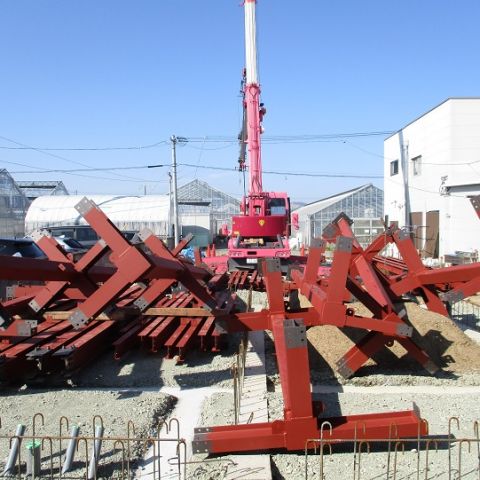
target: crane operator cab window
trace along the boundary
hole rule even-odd
[[[269,207],[271,215],[286,215],[286,211],[285,200],[284,198],[275,198],[269,200]]]

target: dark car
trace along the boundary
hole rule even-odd
[[[53,237],[66,237],[72,239],[81,244],[82,248],[91,248],[99,239],[99,237],[95,231],[89,225],[80,225],[70,226],[52,226],[44,227],[44,230],[48,231]],[[122,235],[128,240],[132,239],[136,232],[134,231],[121,231]]]
[[[0,255],[5,256],[10,256],[31,258],[38,259],[44,259],[47,257],[44,253],[36,244],[32,239],[24,239],[0,238]],[[0,280],[0,300],[6,300],[6,288],[10,285],[18,283],[13,281],[5,280]],[[38,282],[21,281],[22,284],[33,284]]]
[[[23,257],[32,258],[46,258],[46,255],[44,253],[36,244],[32,239],[20,239],[4,238],[0,238],[0,255]]]

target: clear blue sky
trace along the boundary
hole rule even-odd
[[[167,140],[171,134],[195,138],[218,136],[237,137],[241,114],[239,91],[241,72],[244,64],[243,13],[239,0],[3,0],[0,5],[0,136],[34,147],[93,147],[146,145]],[[476,0],[333,1],[319,0],[258,0],[259,55],[262,96],[268,110],[264,123],[267,135],[272,136],[396,130],[450,96],[480,96],[480,2]],[[382,175],[383,137],[331,142],[264,144],[263,161],[265,170]],[[153,148],[128,151],[50,151],[61,159],[37,151],[0,149],[0,166],[15,172],[57,168],[64,169],[91,167],[129,166],[171,162],[168,143]],[[18,180],[63,180],[70,192],[87,193],[141,194],[146,186],[148,194],[167,192],[167,169],[93,173],[81,173],[90,177],[57,173],[13,174]],[[238,155],[238,145],[194,141],[178,149],[178,162],[196,164],[199,168],[180,167],[180,184],[198,177],[231,194],[242,194],[240,174],[201,169],[205,166],[235,167]],[[264,175],[265,190],[288,190],[293,199],[310,201],[368,182],[361,179],[333,179]],[[19,146],[0,138],[0,146]],[[381,178],[372,181],[381,187]]]

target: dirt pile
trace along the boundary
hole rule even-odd
[[[480,372],[480,346],[468,337],[452,320],[427,310],[414,303],[408,303],[406,306],[409,320],[416,331],[413,337],[417,344],[426,351],[441,369],[436,376],[440,378],[449,378],[459,375]],[[336,369],[335,363],[364,335],[364,331],[350,328],[341,330],[331,326],[320,326],[309,329],[307,336],[309,340],[309,352],[312,370],[318,375],[323,376],[333,375]],[[381,350],[358,371],[356,376],[387,373],[422,375],[426,373],[420,365],[410,357],[402,346],[395,342],[392,347]],[[352,305],[358,315],[371,316],[370,312],[359,302]]]

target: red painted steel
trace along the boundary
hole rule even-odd
[[[196,428],[193,446],[194,452],[222,453],[234,451],[251,451],[275,449],[298,450],[304,449],[307,439],[323,437],[321,422],[329,422],[332,426],[331,440],[351,440],[358,437],[358,425],[362,426],[362,438],[368,439],[388,437],[393,423],[397,426],[399,437],[414,436],[419,432],[426,434],[426,425],[415,411],[381,414],[359,415],[317,419],[313,412],[313,403],[311,394],[306,331],[306,322],[302,319],[290,319],[283,300],[282,278],[279,264],[268,260],[262,266],[265,277],[269,307],[268,312],[258,312],[267,317],[268,328],[272,330],[284,401],[284,420],[267,423],[201,428]],[[337,244],[342,263],[348,249],[341,240]],[[340,294],[330,292],[330,298],[341,302],[343,298],[343,288]],[[251,321],[250,328],[261,329],[266,328],[263,323]],[[244,314],[244,322],[248,315],[252,318],[260,316],[254,314]],[[227,319],[227,329],[231,326]],[[319,319],[318,314],[314,321]]]
[[[365,425],[365,438],[387,436],[394,422],[401,436],[414,436],[426,428],[416,411],[316,419],[311,396],[306,331],[308,326],[329,325],[354,327],[369,332],[339,361],[338,368],[345,376],[351,375],[379,350],[397,340],[426,370],[433,371],[436,367],[411,338],[413,330],[408,323],[401,296],[406,293],[422,294],[429,309],[446,313],[443,301],[451,302],[480,288],[480,268],[479,264],[434,270],[423,266],[409,236],[394,228],[388,230],[364,249],[354,237],[349,219],[342,214],[325,230],[324,239],[335,242],[333,262],[328,275],[323,275],[319,265],[324,261],[325,241],[318,241],[311,245],[306,263],[291,270],[291,282],[283,280],[279,259],[272,258],[262,262],[261,272],[234,272],[228,277],[191,264],[177,256],[186,242],[171,252],[151,232],[145,231],[138,235],[148,250],[141,245],[128,242],[95,204],[85,199],[77,206],[79,211],[103,239],[76,263],[49,237],[38,238],[51,258],[47,261],[34,261],[18,258],[0,261],[7,278],[44,279],[47,285],[18,291],[25,295],[2,304],[2,315],[23,315],[28,302],[35,300],[36,319],[41,322],[27,337],[22,338],[6,332],[0,345],[0,379],[33,374],[40,368],[46,373],[79,368],[113,343],[117,358],[137,345],[143,344],[155,352],[165,347],[166,355],[182,361],[187,350],[197,345],[202,349],[216,351],[227,333],[257,330],[272,330],[285,405],[284,420],[267,424],[221,427],[198,431],[195,445],[211,452],[242,451],[263,448],[303,449],[307,438],[314,438],[321,434],[321,421],[328,421],[333,425],[332,439],[352,439],[358,432],[357,425]],[[233,312],[235,298],[230,290],[266,287],[269,308],[260,312]],[[149,307],[204,308],[209,316],[153,316],[141,315]],[[345,303],[352,294],[374,314],[371,318],[358,315]],[[389,243],[395,243],[403,257],[401,261],[381,257],[382,249]],[[55,309],[72,311],[70,317],[77,330],[66,320],[52,321]],[[294,301],[297,291],[305,295],[313,306],[301,309]],[[98,267],[95,262],[108,251],[113,267]],[[179,284],[187,291],[173,294]],[[226,285],[229,291],[221,291]]]

